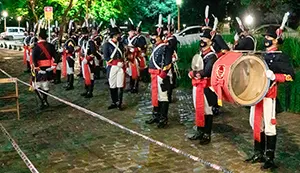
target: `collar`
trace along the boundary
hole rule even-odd
[[[165,42],[161,41],[154,44],[157,46],[161,44]]]
[[[39,40],[38,43],[46,42],[46,40]]]
[[[270,52],[277,51],[278,49],[278,47],[272,47],[272,46],[268,48],[265,50],[269,53]]]
[[[212,50],[210,46],[208,49],[207,47],[207,49],[203,51],[201,50],[203,56],[204,56],[210,52],[212,52]]]

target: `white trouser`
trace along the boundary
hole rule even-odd
[[[59,62],[57,65],[56,70],[61,70],[62,68],[62,62]]]
[[[94,58],[95,66],[99,66],[100,61],[96,58]]]
[[[158,85],[158,101],[169,101],[168,98],[167,89],[166,91],[162,91],[161,85],[159,83],[159,79],[157,79]],[[158,75],[157,78],[160,78]]]
[[[67,74],[69,75],[74,74],[74,67],[70,67],[68,62],[68,60],[66,64],[67,66]]]
[[[267,136],[272,136],[276,135],[276,124],[272,124],[271,121],[272,118],[275,118],[276,112],[275,107],[276,109],[276,100],[274,99],[268,98],[264,98],[263,101],[263,116],[261,124],[261,132],[263,132],[264,131]],[[254,118],[255,106],[251,106],[250,112],[250,116],[249,121],[252,128],[254,131]]]
[[[45,91],[49,91],[49,81],[41,81],[39,82],[33,82],[32,84],[34,88],[36,88],[41,89]]]
[[[124,83],[125,75],[123,68],[122,68],[118,66],[114,65],[110,67],[108,82],[109,81],[110,88],[122,88],[124,87]]]
[[[171,69],[170,69],[167,74],[169,76],[170,80],[170,84],[173,84],[173,74]]]
[[[204,96],[204,111],[205,115],[213,115],[212,108],[212,106],[209,106],[207,99],[205,95],[206,94],[203,94]],[[195,94],[197,94],[196,90],[197,92],[197,87],[193,86],[193,100],[195,110],[196,108],[196,99],[197,95]],[[204,91],[202,92],[204,93]]]
[[[26,50],[26,61],[30,61],[30,55],[29,50]]]

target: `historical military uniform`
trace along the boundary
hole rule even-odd
[[[64,44],[63,48],[62,59],[62,72],[63,76],[67,76],[67,81],[66,90],[70,90],[74,89],[73,82],[74,84],[74,74],[75,56],[75,46],[76,44],[73,38],[69,38]]]
[[[137,42],[136,44],[139,49],[138,58],[139,63],[140,75],[142,81],[147,82],[147,77],[149,73],[148,74],[147,65],[147,43],[146,39],[141,33],[141,23],[140,21],[136,29],[137,33]]]
[[[244,26],[241,20],[237,17],[236,19],[239,25],[239,26],[236,30],[237,33],[236,34],[234,37],[235,43],[233,49],[236,50],[251,50],[255,51],[256,49],[256,40],[253,36],[248,33],[248,29]]]
[[[60,42],[58,36],[58,28],[54,28],[54,30],[52,34],[53,37],[51,41],[51,44],[54,45],[56,55],[55,56],[55,60],[56,66],[55,73],[54,84],[58,84],[61,83],[61,76],[62,62],[61,49]]]
[[[177,40],[176,38],[171,32],[173,29],[169,23],[168,27],[164,27],[166,28],[164,29],[167,33],[165,35],[165,40],[164,40],[171,52],[173,52],[172,55],[172,65],[170,71],[169,70],[168,75],[170,78],[170,82],[171,86],[169,87],[168,94],[168,99],[171,104],[172,100],[172,96],[173,90],[176,86],[177,75],[176,77],[176,75],[174,66],[177,60],[178,60],[177,53]]]
[[[130,91],[133,93],[137,93],[138,91],[139,78],[140,74],[139,64],[138,57],[140,53],[140,51],[138,48],[137,41],[138,43],[138,37],[135,33],[136,29],[134,25],[133,24],[129,22],[128,29],[129,30],[128,32],[132,34],[125,38],[124,39],[123,44],[125,45],[127,50],[126,53],[127,64],[126,65],[126,71],[130,78]]]
[[[273,45],[273,41],[268,38],[277,39],[278,44],[282,44],[283,41],[280,35],[277,34],[277,26],[270,26],[267,30],[265,39],[264,43],[267,51],[267,53],[263,54],[264,59],[269,68],[266,73],[266,76],[271,80],[271,84],[268,92],[262,101],[251,107],[250,114],[250,124],[254,132],[254,154],[252,158],[245,160],[253,163],[258,162],[265,162],[262,168],[266,169],[271,168],[276,168],[274,161],[276,145],[277,136],[276,129],[276,107],[277,85],[279,83],[288,82],[294,80],[295,74],[293,68],[290,62],[290,58],[285,54],[276,52],[278,45]]]
[[[123,95],[123,89],[125,85],[125,66],[123,56],[123,51],[124,49],[122,44],[118,41],[120,37],[120,33],[121,33],[119,29],[115,24],[113,20],[111,20],[110,35],[111,39],[104,43],[103,48],[103,56],[107,63],[107,76],[109,83],[111,97],[112,103],[108,108],[109,109],[117,108],[122,109]]]
[[[40,29],[39,37],[41,38],[33,49],[32,52],[32,59],[34,70],[33,77],[34,79],[32,85],[33,83],[34,88],[37,88],[46,92],[50,91],[49,90],[49,81],[52,79],[53,75],[53,69],[55,68],[54,64],[55,50],[54,46],[51,44],[46,42],[47,35],[47,31],[44,29]],[[40,91],[35,90],[38,96],[41,101],[41,109],[42,109],[49,106],[49,104],[47,100],[47,95],[44,94],[39,92]]]
[[[83,40],[81,49],[82,49],[84,58],[83,58],[81,66],[84,80],[85,84],[85,92],[80,95],[83,96],[86,98],[90,98],[93,97],[94,82],[95,76],[94,77],[95,69],[95,59],[99,59],[100,55],[98,53],[97,48],[95,42],[91,39],[86,40]]]
[[[92,35],[90,40],[94,42],[95,50],[94,54],[96,58],[94,59],[95,63],[95,79],[100,79],[100,72],[103,67],[103,60],[100,53],[100,47],[102,42],[102,38],[101,37],[98,33],[97,29],[94,28],[94,30],[97,31],[93,34],[95,35]]]
[[[167,44],[163,42],[162,37],[163,37],[162,28],[160,28],[153,32],[153,35],[157,40],[158,36],[161,40],[160,42],[156,42],[152,37],[151,42],[154,43],[154,48],[149,61],[149,72],[151,75],[151,93],[153,109],[153,114],[151,119],[145,122],[149,124],[158,123],[157,127],[161,128],[166,126],[168,122],[168,110],[169,106],[168,93],[169,87],[171,87],[170,81],[170,77],[167,75],[172,66],[172,60],[173,50],[169,48]]]
[[[216,102],[217,102],[217,98],[214,92],[210,88],[210,79],[212,71],[213,65],[217,59],[217,54],[213,50],[212,46],[209,46],[208,43],[201,39],[200,43],[201,51],[200,55],[193,58],[192,67],[193,71],[189,72],[189,76],[192,80],[193,90],[193,98],[195,110],[195,122],[197,129],[197,133],[193,137],[189,138],[193,140],[200,139],[200,144],[204,145],[209,143],[211,139],[210,139],[212,129],[213,117],[213,113],[212,109]],[[201,38],[206,38],[212,40],[213,36],[211,33],[211,29],[205,28],[201,34]],[[203,60],[203,64],[201,63]]]

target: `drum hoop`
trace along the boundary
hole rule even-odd
[[[265,96],[268,92],[270,84],[270,79],[266,78],[265,85],[265,86],[269,86],[259,95],[259,99],[257,99],[254,103],[248,104],[243,100],[237,97],[232,88],[231,83],[232,82],[228,82],[228,89],[230,93],[231,96],[236,103],[245,106],[252,106],[260,102]],[[242,56],[238,59],[239,63],[235,63],[230,67],[231,69],[229,73],[228,81],[231,81],[231,79],[233,71],[232,69],[236,69],[234,68],[248,55],[250,54],[248,54]],[[261,58],[256,55],[251,54],[251,56],[255,57],[254,60],[255,60],[260,63],[260,64],[265,66],[266,70],[268,70],[269,69],[267,63]],[[253,100],[255,100],[254,98]]]

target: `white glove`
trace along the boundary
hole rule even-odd
[[[40,70],[39,69],[38,74],[46,74],[46,71]]]
[[[268,70],[266,72],[266,77],[271,80],[275,80],[275,74],[272,72],[274,71]]]
[[[157,81],[158,79],[158,84],[163,84],[163,80],[159,75],[158,77]]]
[[[62,53],[63,52],[63,48],[59,48],[58,51],[58,52]]]
[[[54,67],[56,66],[51,66],[51,67],[46,69],[47,72],[51,71],[56,68]]]
[[[145,57],[145,53],[142,53],[141,56]]]
[[[123,63],[122,62],[118,62],[117,65],[118,67],[123,68]]]
[[[81,62],[84,64],[87,64],[88,63],[87,59],[85,59]]]
[[[134,48],[130,48],[130,50],[129,48],[130,52],[134,52]]]
[[[176,58],[173,57],[172,60],[173,63],[176,62]]]
[[[237,32],[234,37],[234,41],[238,41],[239,40],[239,36]]]

